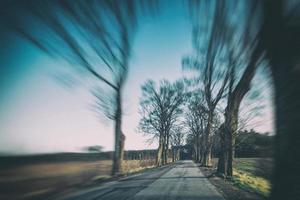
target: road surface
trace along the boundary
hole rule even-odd
[[[139,174],[128,177],[115,181],[103,184],[98,187],[94,187],[66,195],[60,198],[56,197],[55,199],[62,200],[224,200],[224,199],[212,184],[204,176],[196,165],[196,164],[191,161],[179,161],[176,163],[171,165],[158,168]]]

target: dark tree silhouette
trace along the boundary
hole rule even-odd
[[[299,1],[287,1],[278,0],[274,1],[264,1],[264,15],[261,40],[262,46],[266,51],[266,55],[270,61],[271,70],[274,82],[275,96],[275,102],[276,132],[274,149],[275,151],[275,167],[273,176],[271,193],[269,198],[273,200],[286,199],[294,199],[300,196],[300,188],[299,174],[300,164],[299,160],[300,156],[300,138],[299,134],[300,130],[300,68],[300,13],[300,6]]]

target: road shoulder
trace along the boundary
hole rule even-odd
[[[235,186],[234,186],[233,182],[228,180],[224,180],[224,179],[215,175],[217,169],[213,168],[203,167],[199,167],[201,171],[207,178],[223,196],[226,200],[264,200],[266,199],[262,196],[252,192],[246,191],[242,189]]]

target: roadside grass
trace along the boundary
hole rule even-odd
[[[242,189],[253,192],[257,193],[265,197],[267,197],[269,194],[271,186],[269,179],[270,178],[272,162],[271,159],[267,158],[238,158],[234,160],[233,181],[234,185]]]
[[[147,160],[124,160],[122,164],[122,174],[125,174],[123,175],[139,172],[146,169],[155,167],[155,161],[154,159],[151,159]]]
[[[209,179],[211,183],[215,185],[223,195],[225,199],[236,200],[252,200],[256,199],[263,200],[267,199],[268,195],[269,195],[271,186],[270,181],[271,173],[272,175],[273,162],[272,158],[235,158],[233,162],[233,177],[231,180],[227,180],[217,175],[215,176],[217,168],[218,158],[213,158],[213,168],[202,167],[202,170]]]
[[[233,171],[234,179],[234,184],[239,187],[243,189],[249,190],[260,194],[266,197],[268,196],[270,189],[270,182],[264,178],[253,176],[253,174],[245,173],[241,171],[237,170],[235,170]]]
[[[46,162],[6,167],[2,167],[0,173],[0,199],[28,200],[35,199],[43,199],[43,197],[68,190],[72,188],[81,187],[111,179],[110,173],[111,173],[112,160],[100,160],[98,161],[84,161],[52,162]],[[125,160],[122,165],[122,171],[121,176],[141,172],[153,167],[154,167],[154,160]],[[12,184],[15,187],[11,187]]]

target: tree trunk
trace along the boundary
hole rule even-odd
[[[200,156],[199,159],[200,157],[199,162],[201,165],[203,162],[204,155],[202,154],[204,154],[203,151],[203,147],[201,147],[200,150]]]
[[[176,160],[176,148],[175,150],[174,146],[171,147],[172,151],[172,162],[175,162]]]
[[[197,144],[193,144],[194,153],[193,158],[194,161],[197,162],[197,156],[198,158],[197,152],[198,154],[197,148]]]
[[[200,138],[200,156],[199,163],[202,164],[203,163],[204,155],[204,138],[203,133]]]
[[[220,139],[220,149],[218,163],[217,168],[217,172],[221,174],[225,174],[226,169],[226,165],[225,161],[227,154],[227,152],[225,152],[225,137],[224,128],[224,124],[222,124],[219,131]]]
[[[178,148],[176,152],[176,160],[180,160],[180,148]]]
[[[261,48],[257,48],[251,53],[250,61],[247,66],[242,76],[234,89],[232,88],[235,75],[234,71],[230,78],[228,99],[227,106],[225,110],[225,115],[224,113],[225,121],[223,131],[223,136],[219,139],[221,139],[221,149],[220,158],[218,162],[218,167],[217,172],[224,174],[226,178],[231,178],[233,173],[233,166],[232,168],[233,163],[235,144],[235,140],[238,129],[238,114],[241,101],[250,89],[250,85],[253,78],[258,65],[257,61],[258,61],[261,55]]]
[[[211,131],[212,127],[213,113],[211,110],[208,114],[208,119],[206,128],[205,141],[205,147],[202,161],[202,165],[205,166],[212,166],[212,150]]]
[[[162,146],[163,144],[162,151],[162,165],[165,165],[166,163],[166,134],[164,134],[163,138],[163,142]]]
[[[295,14],[299,12],[299,7],[294,10],[294,13],[284,14],[287,6],[283,4],[288,2],[278,0],[273,2],[266,1],[264,17],[263,36],[262,38],[264,47],[266,50],[267,56],[270,60],[270,64],[274,82],[275,94],[275,115],[276,131],[274,148],[275,152],[274,159],[275,166],[273,172],[271,193],[269,199],[275,200],[286,199],[297,199],[300,195],[300,160],[299,162],[300,154],[300,79],[300,50],[299,37],[300,33],[299,16]]]
[[[292,24],[287,25],[282,15],[284,7],[283,3],[279,1],[273,4],[268,7],[266,18],[267,16],[268,20],[266,24],[267,28],[265,38],[267,50],[267,55],[270,59],[271,63],[271,68],[274,81],[275,93],[275,102],[276,108],[275,113],[276,131],[274,148],[275,152],[274,159],[275,166],[273,171],[272,184],[270,199],[274,200],[285,199],[297,199],[300,195],[300,182],[299,177],[300,161],[299,163],[300,153],[300,134],[300,66],[300,62],[299,58],[300,48],[299,41],[300,29],[299,24]]]
[[[113,157],[113,161],[112,174],[114,176],[119,174],[120,172],[122,161],[123,150],[122,147],[122,137],[121,124],[122,116],[121,97],[121,90],[117,91],[116,100],[117,106],[115,114],[115,149]]]
[[[157,153],[156,161],[156,165],[159,166],[160,166],[164,163],[162,163],[163,155],[163,149],[164,143],[163,139],[163,135],[161,132],[159,139],[159,145]]]
[[[162,161],[162,165],[165,165],[165,141],[164,143],[165,139],[163,139],[162,148],[162,159],[161,157]]]
[[[300,196],[300,182],[299,178],[300,160],[299,162],[300,154],[300,135],[299,137],[300,129],[300,72],[293,70],[287,70],[288,68],[292,69],[296,69],[296,66],[292,66],[287,62],[280,62],[279,59],[273,69],[275,85],[275,101],[276,109],[275,113],[276,117],[276,122],[275,151],[275,167],[272,182],[272,187],[270,199],[294,199]]]
[[[217,171],[220,173],[225,174],[223,175],[227,178],[231,178],[233,174],[233,167],[234,147],[236,134],[238,127],[238,112],[240,104],[240,102],[236,100],[237,101],[231,101],[229,98],[228,104],[225,110],[225,121],[224,125],[220,139],[221,139],[221,147],[220,158],[218,162],[218,167]]]
[[[165,164],[169,163],[168,162],[169,150],[169,134],[170,133],[166,134],[166,139],[165,154]]]
[[[196,162],[199,163],[200,161],[200,146],[201,148],[200,144],[200,140],[199,133],[197,133],[196,144],[197,144],[196,147],[196,152],[197,150],[196,157]]]

